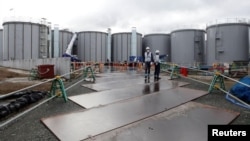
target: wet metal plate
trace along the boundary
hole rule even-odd
[[[96,79],[95,84],[100,83],[104,83],[112,81],[118,81],[130,79],[142,79],[142,74],[129,74],[131,75],[125,74],[122,74],[118,75],[109,75],[98,77],[97,75]]]
[[[102,133],[127,125],[133,122],[138,121],[175,107],[199,97],[207,94],[209,92],[205,91],[196,90],[180,87],[176,87],[178,88],[165,90],[160,91],[155,94],[146,95],[141,97],[136,98],[122,101],[108,105],[100,107],[87,110],[80,111],[72,113],[55,116],[41,119],[42,123],[44,123],[60,140],[71,141],[80,140],[88,138],[91,136],[95,136]]]
[[[189,84],[185,82],[172,81],[166,80],[162,80],[154,83],[149,83],[142,85],[136,84],[138,85],[133,85],[133,87],[126,88],[114,89],[104,91],[96,92],[74,96],[69,97],[69,99],[76,103],[85,108],[89,108],[96,107],[102,105],[104,105],[122,100],[123,100],[136,97],[145,95],[146,94],[151,94],[162,90],[174,88],[182,86]]]
[[[207,141],[207,128],[209,124],[224,124],[222,125],[228,124],[238,116],[239,116],[239,113],[206,105],[194,102],[189,102],[179,106],[162,113],[134,123],[105,133],[97,136],[86,139],[86,141],[147,141],[167,141],[165,140],[174,141]]]
[[[142,73],[138,73],[134,71],[135,72],[114,72],[100,73],[95,75],[98,77],[107,77],[111,76],[115,77],[119,76],[118,77],[120,76],[129,75],[135,75],[140,74]]]
[[[135,75],[133,79],[129,78],[130,79],[122,79],[122,78],[118,80],[102,82],[98,83],[90,84],[83,84],[82,86],[98,91],[108,90],[112,89],[116,89],[128,87],[132,87],[138,84],[142,85],[143,84],[144,86],[145,82],[145,81],[144,77],[140,76],[139,77],[141,78],[137,78]],[[154,81],[152,77],[150,80],[146,82],[147,83],[153,83]],[[164,80],[168,80],[167,76],[166,78],[161,79],[160,81]]]
[[[145,83],[143,79],[121,79],[117,81],[108,81],[104,83],[88,84],[83,84],[82,86],[98,91],[106,90],[110,89],[121,88],[132,86],[136,84],[143,84]]]

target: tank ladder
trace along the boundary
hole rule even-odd
[[[46,33],[47,29],[47,26],[44,24],[46,23],[45,19],[43,19],[41,20],[40,31],[40,36],[39,34],[40,38],[40,42],[39,51],[40,58],[47,58],[47,37],[46,39],[47,31]]]

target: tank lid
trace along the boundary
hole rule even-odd
[[[175,25],[175,26],[171,28],[171,32],[179,30],[188,30],[186,29],[191,30],[205,30],[206,26],[205,24],[184,24],[180,25]]]
[[[160,33],[150,33],[152,34],[148,34],[144,35],[144,37],[151,36],[170,36],[170,34]]]
[[[81,31],[76,33],[79,33],[77,34],[86,33],[98,33],[107,34],[109,33],[98,31]]]
[[[250,24],[250,20],[245,18],[225,18],[223,19],[217,19],[213,21],[208,22],[206,25],[206,27],[217,25],[230,24],[245,24],[249,25]]]
[[[194,31],[207,32],[205,30],[199,29],[179,29],[178,30],[174,30],[170,33],[178,32],[187,31]]]
[[[69,33],[73,33],[73,31],[62,29],[58,31],[60,32]]]
[[[120,32],[116,33],[111,34],[113,35],[122,34],[132,34],[132,32]],[[137,32],[136,34],[142,36],[142,34]]]
[[[37,18],[25,17],[17,17],[11,16],[13,17],[5,17],[3,21],[3,25],[7,23],[16,23],[14,22],[20,23],[18,22],[25,23],[31,23],[45,25],[47,26],[51,24],[51,22],[47,22],[47,19],[45,18],[40,18],[42,19]]]

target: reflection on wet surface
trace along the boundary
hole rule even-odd
[[[109,81],[104,81],[98,82],[98,80],[97,79],[97,83],[91,84],[83,84],[82,86],[98,91],[108,90],[112,89],[116,89],[128,87],[133,87],[135,86],[142,87],[136,84],[144,85],[148,85],[149,84],[158,82],[159,83],[163,83],[167,85],[171,85],[173,87],[178,87],[180,83],[185,83],[183,82],[174,81],[166,79],[162,79],[158,81],[152,81],[151,79],[151,83],[148,79],[147,82],[144,82],[144,78],[141,76],[135,75],[137,76],[125,76],[124,80],[122,77],[112,78],[111,77]]]
[[[160,90],[160,86],[159,83],[161,82],[158,82],[154,83],[154,92],[156,92]]]
[[[145,83],[138,84],[134,84],[130,81],[126,80],[122,81],[118,81],[114,84],[120,88],[115,89],[115,88],[103,91],[95,92],[89,94],[85,94],[74,96],[69,97],[69,99],[83,107],[88,108],[94,107],[111,103],[136,97],[145,95],[146,94],[152,94],[161,90],[169,89],[187,85],[188,83],[183,82],[179,82],[167,80],[161,80],[157,82],[143,84]],[[108,85],[101,83],[97,84],[91,84],[90,86],[94,87],[95,88],[101,88],[106,89],[110,88],[115,85]],[[129,83],[131,85],[128,87],[123,87],[124,85],[123,84],[125,83]],[[140,81],[144,81],[142,80],[137,80]]]
[[[142,94],[151,94],[151,93],[160,91],[160,82],[154,82],[153,84],[149,85],[144,85],[144,88],[142,92],[144,93]],[[168,87],[169,88],[174,88],[178,87],[173,85],[170,87]],[[168,88],[167,87],[165,87],[163,89],[165,88]]]

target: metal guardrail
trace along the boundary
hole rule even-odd
[[[224,78],[226,78],[230,80],[243,85],[250,88],[250,85],[246,84],[234,79],[222,74],[223,73],[221,73],[217,71],[213,72],[207,71],[202,70],[188,67],[184,66],[181,66],[177,64],[171,63],[162,63],[165,65],[174,66],[174,65],[179,67],[183,67],[189,69],[201,72],[210,73],[208,74],[218,75]],[[221,88],[217,86],[216,87],[216,88],[230,96],[237,100],[239,102],[243,104],[245,108],[249,108],[250,110],[250,105],[244,101],[238,98],[232,94],[228,92],[222,88]],[[185,76],[179,75],[181,74],[175,74],[181,77],[189,79],[203,84],[211,86],[211,84],[212,83],[214,78],[210,81],[212,82],[210,83],[206,83],[206,82],[195,79]],[[168,70],[166,70],[162,69],[164,70],[160,70],[163,71],[167,72],[171,74],[172,73]],[[170,68],[173,69],[173,67]]]
[[[0,125],[0,129],[4,128],[7,125],[15,120],[16,120],[26,114],[40,106],[58,96],[56,95],[52,95],[51,97],[45,100],[30,108],[21,113],[20,113],[6,121],[1,124]],[[7,97],[16,93],[22,91],[38,86],[42,84],[56,80],[58,76],[57,77],[50,79],[49,79],[46,81],[36,84],[32,85],[33,86],[26,87],[22,89],[9,93],[5,95],[1,95],[0,98],[1,99]],[[79,70],[75,70],[75,71],[64,74],[58,77],[62,77],[78,71],[82,71],[88,67],[90,66],[85,66],[87,67],[80,68]],[[84,80],[79,80],[79,81],[67,88],[64,90],[67,90],[71,88],[79,83],[83,81]]]

